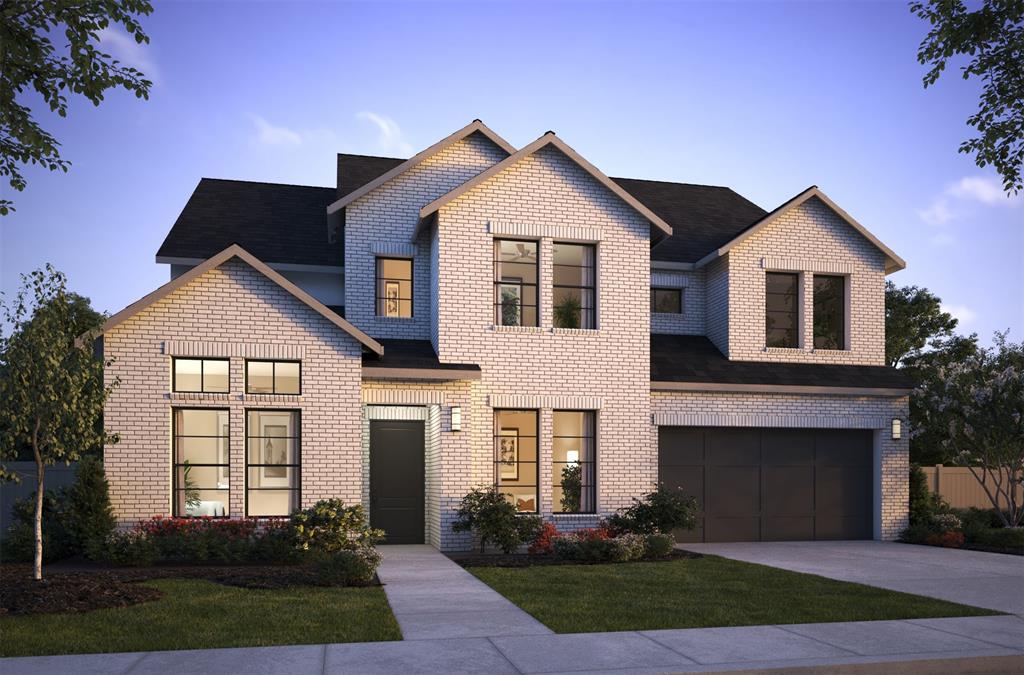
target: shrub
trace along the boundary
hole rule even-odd
[[[512,552],[522,544],[536,539],[543,526],[539,516],[519,514],[516,509],[496,487],[490,486],[482,489],[475,488],[463,498],[457,513],[458,518],[451,528],[456,532],[472,531],[479,541],[481,554],[485,552],[487,544],[493,544],[507,554]]]
[[[927,484],[927,479],[922,469],[917,465],[911,465],[909,480],[909,522],[911,526],[921,523],[926,523],[936,514],[949,512],[949,506],[940,496],[930,491]]]
[[[551,554],[553,550],[552,538],[559,536],[557,528],[553,523],[546,522],[542,524],[540,531],[537,536],[528,548],[528,553],[533,555],[544,554]]]
[[[616,543],[619,549],[617,557],[618,561],[632,561],[639,560],[645,557],[647,549],[647,535],[627,533],[613,539]]]
[[[928,523],[919,522],[910,525],[900,533],[899,540],[905,543],[916,544],[922,544],[926,543],[927,538],[935,534]]]
[[[311,507],[296,512],[291,519],[291,525],[294,529],[295,542],[297,547],[303,550],[332,554],[344,550],[355,550],[372,546],[383,538],[385,533],[381,530],[370,528],[363,506],[358,504],[347,507],[341,499],[320,500]]]
[[[934,533],[928,534],[925,538],[925,543],[934,546],[940,546],[950,548],[960,548],[964,543],[964,536],[962,532],[952,531],[946,531],[941,533]]]
[[[933,531],[940,533],[957,530],[961,530],[961,521],[954,513],[936,513],[931,516],[928,522]]]
[[[143,532],[137,529],[125,531],[115,531],[108,535],[102,550],[102,558],[108,563],[115,566],[148,566],[153,564],[157,557],[157,549],[151,539]]]
[[[1015,528],[997,527],[977,531],[974,535],[967,538],[967,543],[973,545],[1008,553],[1014,553],[1018,555],[1024,555],[1024,528]]]
[[[672,553],[675,543],[674,537],[670,534],[664,533],[655,533],[646,535],[646,543],[645,557],[649,559],[654,559],[667,557]]]
[[[289,519],[275,519],[262,522],[262,528],[257,530],[253,540],[250,556],[251,560],[257,562],[280,563],[295,563],[300,561],[306,552],[296,546],[296,540],[295,529]]]
[[[354,550],[342,549],[327,555],[316,562],[314,566],[318,582],[323,585],[330,586],[339,586],[362,585],[370,583],[373,579],[377,568],[381,561],[381,554],[371,546],[362,546]]]
[[[608,520],[608,525],[616,534],[631,533],[641,534],[670,533],[677,529],[693,529],[696,523],[697,504],[693,497],[685,497],[677,490],[670,490],[662,484],[653,492],[649,493],[639,500],[634,498],[632,505],[612,515]]]
[[[114,531],[116,523],[109,496],[109,487],[102,462],[94,456],[84,456],[77,466],[75,482],[67,492],[68,507],[67,512],[68,518],[67,529],[71,538],[81,549],[87,558],[97,560],[103,558],[103,550],[108,538]]]
[[[45,490],[43,495],[42,533],[44,562],[48,563],[64,559],[74,554],[78,548],[77,544],[68,527],[71,518],[68,512],[69,508],[66,487],[53,490]],[[15,502],[12,508],[13,521],[3,542],[3,559],[18,562],[31,562],[34,556],[35,546],[34,521],[36,492],[29,497]]]
[[[256,526],[254,519],[235,520],[206,517],[170,518],[156,516],[137,524],[135,531],[146,535],[155,548],[157,559],[163,562],[198,563],[232,563],[245,562],[250,560]]]

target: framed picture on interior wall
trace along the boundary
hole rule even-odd
[[[400,314],[400,283],[395,281],[388,281],[385,285],[385,317],[398,317]]]
[[[285,437],[287,433],[287,425],[268,425],[263,426],[263,434],[262,445],[263,455],[261,459],[262,464],[284,465],[289,463],[287,454],[288,444],[291,439]],[[261,470],[262,486],[288,486],[288,469],[284,466],[263,466]]]
[[[499,479],[504,480],[515,481],[519,480],[519,430],[515,428],[501,428],[499,436]]]

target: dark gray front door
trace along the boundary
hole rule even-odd
[[[670,488],[681,487],[684,493],[696,496],[700,511],[696,530],[676,533],[678,541],[750,541],[834,539],[867,539],[872,537],[873,501],[872,475],[873,453],[872,431],[862,430],[660,427],[659,432],[659,480]]]
[[[424,544],[424,506],[425,498],[424,449],[424,426],[422,421],[370,421],[370,520],[373,527],[383,529],[386,534],[386,544]]]

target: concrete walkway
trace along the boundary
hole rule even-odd
[[[405,640],[511,636],[551,635],[551,630],[432,547],[423,545],[393,545],[379,547],[384,558],[377,572]]]
[[[701,544],[684,544],[680,548],[836,579],[937,598],[1024,616],[1024,557],[1013,555],[875,541],[766,542]]]

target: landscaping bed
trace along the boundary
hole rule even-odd
[[[487,567],[512,568],[522,568],[536,566],[582,565],[607,564],[603,561],[581,561],[565,559],[549,554],[511,554],[447,553],[449,558],[464,568]],[[661,558],[637,560],[638,563],[662,562],[678,559],[693,559],[702,557],[702,554],[675,549],[667,556]]]

